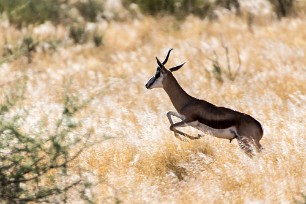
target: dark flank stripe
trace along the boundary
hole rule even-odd
[[[215,129],[225,129],[235,125],[237,125],[238,120],[210,120],[202,118],[198,117],[200,118],[197,118],[197,119],[199,122],[208,126]]]

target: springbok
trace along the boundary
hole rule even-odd
[[[189,135],[177,129],[179,127],[191,126],[205,133],[209,133],[216,137],[230,140],[237,139],[240,147],[251,158],[254,154],[251,144],[255,146],[258,152],[263,148],[259,142],[263,135],[263,130],[261,124],[254,118],[247,114],[223,107],[218,107],[206,101],[195,98],[186,93],[176,80],[172,73],[173,72],[179,70],[185,63],[179,65],[171,68],[169,70],[164,67],[167,62],[172,49],[170,49],[167,54],[165,60],[161,63],[157,57],[156,58],[158,65],[154,76],[145,85],[147,89],[159,88],[163,88],[168,95],[177,112],[169,111],[167,114],[170,124],[170,130],[173,131],[176,137],[182,140],[181,135],[190,139],[198,139],[202,137],[200,134],[195,137]],[[174,116],[182,120],[180,122],[174,123],[171,116]]]

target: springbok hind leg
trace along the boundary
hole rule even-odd
[[[247,137],[243,136],[238,136],[240,137],[237,137],[238,144],[241,149],[245,152],[245,154],[251,158],[253,158],[254,154],[254,151],[252,146],[254,145],[255,146],[253,142],[255,141],[251,140]]]
[[[260,144],[258,140],[255,140],[254,143],[255,146],[258,153],[259,153],[264,149],[261,144]]]

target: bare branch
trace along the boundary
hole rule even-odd
[[[203,53],[207,59],[211,61],[213,63],[217,65],[219,65],[218,56],[215,50],[212,50],[214,54],[215,59],[213,59],[204,53]]]
[[[239,49],[237,47],[236,52],[238,60],[238,65],[237,66],[234,74],[232,80],[235,80],[236,76],[237,77],[239,70],[240,72],[241,65],[241,61]]]
[[[225,51],[227,66],[228,74],[228,76],[231,80],[232,76],[231,65],[229,55],[229,50],[228,46],[225,45],[224,40],[222,34],[221,37],[221,44]]]
[[[41,172],[40,172],[35,176],[25,179],[20,179],[7,182],[9,183],[23,183],[31,181],[41,177],[53,169],[56,169],[61,168],[66,166],[76,159],[88,146],[89,145],[87,145],[91,135],[92,134],[88,133],[86,139],[86,140],[80,149],[66,160],[59,164],[51,164],[44,167],[41,167]],[[53,160],[56,160],[59,155],[58,154],[56,158],[53,158]],[[38,163],[39,161],[44,158],[42,158],[37,161]],[[25,172],[26,175],[29,172]]]

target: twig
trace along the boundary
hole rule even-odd
[[[235,80],[236,76],[237,76],[239,71],[240,71],[241,65],[241,60],[238,48],[236,48],[236,52],[238,60],[238,64],[236,68],[235,74],[233,76],[232,80]]]

